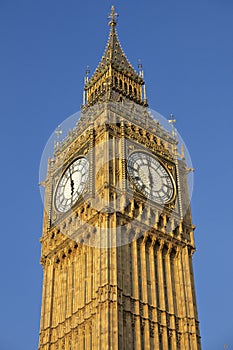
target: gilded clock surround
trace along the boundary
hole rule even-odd
[[[177,153],[177,141],[173,135],[165,130],[152,117],[147,107],[143,78],[132,68],[122,50],[116,32],[116,15],[113,8],[110,18],[110,35],[105,53],[96,71],[91,79],[86,81],[81,118],[65,140],[56,149],[54,158],[49,161],[47,176],[45,183],[45,204],[41,259],[44,272],[39,350],[111,350],[157,349],[162,350],[201,350],[192,263],[192,256],[195,251],[194,230],[189,203],[186,161]],[[150,200],[139,192],[127,174],[127,158],[134,152],[146,152],[157,158],[174,178],[176,194],[170,203],[163,205]],[[53,206],[54,193],[62,173],[73,160],[83,156],[89,160],[89,178],[84,191],[72,208],[65,213],[58,213]]]

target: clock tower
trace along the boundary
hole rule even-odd
[[[176,134],[165,130],[149,111],[142,69],[137,73],[130,64],[121,47],[116,31],[117,15],[112,7],[109,24],[110,32],[105,52],[97,68],[90,79],[86,75],[81,116],[74,128],[65,139],[56,146],[53,158],[49,160],[45,188],[45,202],[41,260],[44,272],[39,350],[201,350],[192,261],[195,249],[192,219],[189,204],[188,171],[184,156],[179,155]]]

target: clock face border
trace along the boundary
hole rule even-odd
[[[64,170],[59,177],[55,186],[55,189],[53,197],[53,207],[55,208],[56,212],[60,214],[64,214],[68,212],[72,207],[72,206],[76,204],[83,192],[85,188],[88,181],[90,167],[88,159],[84,156],[80,155],[68,163]],[[58,204],[59,197],[63,197],[63,199]],[[64,188],[60,190],[60,195],[58,198],[59,188]],[[80,162],[83,167],[79,170]],[[62,203],[66,200],[66,202],[63,206]],[[73,189],[73,193],[71,196],[72,187]],[[70,195],[67,194],[68,191],[70,191]],[[79,164],[74,164],[77,162]],[[71,186],[71,181],[73,183]],[[82,161],[84,164],[81,163]]]
[[[158,204],[167,205],[173,202],[177,195],[176,183],[172,174],[165,163],[160,160],[156,155],[149,153],[143,150],[135,150],[128,155],[127,164],[127,172],[131,181],[138,191],[144,195],[148,199]],[[148,178],[155,174],[155,172],[158,177],[157,168],[163,173],[162,176],[169,180],[166,181],[171,183],[168,187],[172,191],[171,195],[167,196],[169,198],[162,200],[160,196],[156,196],[149,193],[148,188],[145,184],[145,178],[140,180],[140,176],[136,176],[131,173],[134,172],[129,170],[130,167],[129,164],[133,155],[138,155],[138,159],[140,159],[139,154],[143,159],[147,158],[147,164],[143,164],[148,167],[148,175],[147,173]],[[149,171],[149,167],[153,162],[159,165],[156,169],[151,168]],[[161,187],[167,186],[163,180]],[[160,192],[155,190],[152,192]],[[150,180],[147,180],[148,184]],[[168,193],[163,193],[166,195]],[[137,166],[140,167],[140,165]]]

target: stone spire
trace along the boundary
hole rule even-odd
[[[86,98],[83,105],[90,106],[98,102],[111,101],[121,101],[125,99],[131,100],[138,104],[147,106],[147,102],[143,95],[143,91],[142,87],[144,84],[144,80],[134,69],[128,60],[122,49],[117,35],[116,28],[118,15],[115,11],[113,5],[109,16],[110,22],[109,20],[110,31],[108,40],[105,51],[99,64],[92,76],[85,85],[84,89]]]

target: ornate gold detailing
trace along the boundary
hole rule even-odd
[[[115,9],[113,5],[111,8],[111,12],[108,17],[110,19],[109,26],[116,26],[117,22],[117,19],[119,15],[115,12]]]
[[[85,83],[84,92],[84,104],[83,108],[85,111],[85,107],[91,106],[98,102],[109,101],[123,101],[125,98],[135,102],[138,104],[147,106],[147,101],[143,94],[142,87],[144,83],[143,79],[133,68],[126,57],[122,49],[115,29],[117,22],[118,15],[115,10],[113,5],[109,18],[110,32],[107,46],[101,61],[95,71],[92,77]]]

